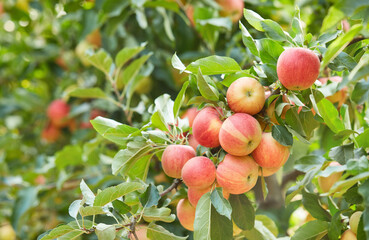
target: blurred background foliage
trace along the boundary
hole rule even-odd
[[[220,7],[212,0],[195,0],[191,1],[167,0],[154,1],[144,0],[63,0],[59,1],[1,0],[0,6],[0,222],[4,227],[9,221],[20,239],[35,239],[41,233],[71,219],[68,215],[68,206],[75,199],[80,198],[79,182],[83,178],[94,191],[121,182],[121,178],[111,174],[111,161],[118,148],[99,136],[87,122],[95,115],[103,115],[120,122],[141,126],[149,120],[147,109],[154,99],[164,93],[169,93],[174,100],[186,76],[171,67],[171,58],[175,52],[185,64],[202,57],[215,54],[234,58],[244,69],[252,65],[254,57],[243,45],[241,32],[237,23],[219,16]],[[346,1],[314,0],[245,0],[245,8],[258,12],[261,16],[278,22],[286,31],[290,30],[296,6],[300,7],[301,17],[306,26],[306,31],[315,36],[332,28],[344,29],[345,24],[353,24],[363,17],[368,20],[368,8],[359,9],[364,1],[357,1],[357,6]],[[148,55],[149,59],[137,66],[137,83],[133,86],[132,99],[123,111],[113,102],[103,98],[86,99],[73,97],[69,94],[77,88],[102,88],[114,99],[113,87],[104,74],[92,65],[85,52],[102,49],[114,57],[122,48],[144,46],[138,57]],[[46,109],[54,99],[64,99],[70,106],[70,124],[62,128],[58,138],[49,138],[43,135],[49,124]],[[288,209],[268,211],[268,215],[275,220],[284,219],[277,224],[281,233],[289,229],[288,220],[295,207],[290,205]],[[158,161],[153,161],[149,173],[149,181],[170,184],[160,170]],[[294,145],[293,154],[295,159],[321,146]],[[188,9],[190,5],[194,6],[195,26],[188,17]],[[252,29],[250,33],[257,39],[265,34]],[[176,233],[181,232],[173,224],[166,227]],[[293,170],[292,163],[286,165],[285,172]],[[299,220],[291,219],[292,226],[297,225]],[[249,28],[247,21],[242,18],[241,22]],[[326,17],[336,16],[332,20]],[[322,139],[322,144],[328,144]]]

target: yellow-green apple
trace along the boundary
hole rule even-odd
[[[15,240],[16,238],[16,234],[13,228],[9,223],[5,223],[0,226],[0,239],[3,240]]]
[[[228,89],[226,94],[227,98],[227,102],[231,110],[237,113],[247,113],[253,115],[261,111],[264,105],[265,101],[265,92],[263,86],[255,79],[247,77],[242,77],[233,82]]]
[[[277,64],[277,74],[280,81],[284,87],[290,90],[302,90],[310,88],[314,83],[316,81],[319,74],[320,64],[319,58],[317,56],[314,52],[308,49],[302,48],[289,48],[284,51],[279,57]]]
[[[199,112],[198,112],[197,108],[193,107],[188,109],[187,109],[183,115],[180,117],[183,119],[187,118],[189,123],[189,126],[192,127],[193,125],[194,120]]]
[[[219,12],[221,16],[230,17],[233,23],[236,23],[241,19],[243,15],[244,1],[242,0],[216,0],[216,1],[222,8],[223,9]]]
[[[348,229],[342,234],[341,239],[342,240],[357,240],[356,234],[349,229]]]
[[[212,148],[220,146],[219,139],[219,132],[221,127],[223,123],[221,119],[221,110],[219,107],[218,109],[211,107],[206,107],[199,112],[194,120],[192,128],[194,136],[197,142],[203,146]]]
[[[288,158],[290,153],[290,148],[281,144],[273,138],[272,134],[270,133],[263,133],[262,136],[261,141],[257,148],[252,152],[252,156],[258,165],[264,168],[279,168],[284,165]]]
[[[56,141],[60,137],[61,133],[60,129],[55,126],[51,124],[50,124],[44,129],[43,130],[41,134],[41,138],[47,142],[52,143]]]
[[[279,124],[276,118],[275,107],[277,106],[275,106],[278,99],[276,99],[267,107],[266,112],[266,113],[272,123],[277,124]],[[287,112],[289,108],[290,110],[290,106],[289,105],[285,105],[283,108],[282,112],[280,116],[283,119],[285,119],[286,112]],[[289,101],[286,95],[283,95],[282,98],[283,103],[289,103]]]
[[[184,165],[187,161],[196,156],[196,152],[195,151],[191,146],[183,145],[168,145],[163,153],[161,163],[162,163],[162,167],[165,173],[169,176],[175,178],[180,178],[181,176],[181,172]]]
[[[237,156],[242,156],[250,154],[259,144],[261,140],[262,132],[261,127],[259,123],[255,118],[248,114],[244,113],[236,113],[225,120],[220,130],[219,136],[219,140],[222,148],[230,154]]]
[[[349,221],[350,228],[353,233],[357,234],[357,231],[360,220],[361,214],[362,216],[362,211],[358,211],[354,213],[353,213],[350,218]]]
[[[334,172],[336,173],[332,173],[331,175],[327,177],[319,176],[318,179],[318,183],[323,193],[328,192],[329,192],[332,187],[341,177],[343,173],[344,172]],[[327,166],[340,166],[342,165],[335,161],[333,161]]]
[[[47,111],[47,115],[49,118],[51,122],[51,124],[57,127],[64,127],[68,125],[68,116],[70,109],[69,105],[64,101],[59,99],[58,100],[54,100],[48,107]]]
[[[188,199],[190,202],[192,206],[196,207],[198,202],[203,195],[208,192],[212,190],[213,186],[212,185],[207,188],[203,189],[198,189],[189,187],[187,193]],[[223,190],[223,197],[227,199],[229,198],[229,193]]]
[[[190,188],[203,189],[207,188],[213,184],[215,180],[216,174],[216,169],[214,164],[209,158],[200,156],[202,157],[196,157],[192,158],[186,162],[182,169],[182,178],[185,184]]]
[[[258,175],[258,169],[259,167],[253,159],[249,156],[235,156],[227,154],[222,162],[218,166],[216,172],[217,182],[223,189],[225,191],[231,194],[240,194],[244,193],[248,191],[254,187],[257,181]]]
[[[188,230],[193,231],[194,229],[194,224],[195,218],[196,208],[191,205],[188,199],[182,199],[178,202],[176,210],[177,212],[177,217],[180,222],[182,226]]]
[[[344,87],[332,95],[326,97],[330,102],[334,103],[338,103],[339,108],[346,100],[347,98],[347,93],[348,89],[347,87]],[[342,81],[342,77],[338,76],[334,76],[330,77],[326,77],[317,79],[324,85],[329,81],[327,80],[333,81],[331,82],[336,82],[338,83]]]

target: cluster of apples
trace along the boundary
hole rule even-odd
[[[230,194],[242,194],[252,189],[255,185],[259,175],[270,176],[279,170],[286,162],[290,153],[289,147],[283,145],[274,139],[271,133],[263,131],[257,119],[252,116],[263,110],[266,99],[264,87],[255,79],[247,77],[241,77],[232,83],[229,87],[226,94],[227,103],[232,113],[230,117],[223,109],[214,107],[206,107],[196,114],[195,120],[190,119],[193,136],[189,136],[189,141],[193,137],[195,142],[192,146],[180,145],[171,145],[166,148],[162,157],[162,166],[165,173],[169,176],[175,178],[182,178],[188,189],[187,195],[189,199],[181,199],[177,206],[177,216],[182,225],[189,230],[193,230],[193,226],[197,204],[202,195],[210,191],[215,187],[222,187],[224,198],[228,198]],[[319,74],[320,62],[317,56],[311,50],[300,48],[291,48],[284,51],[279,58],[277,65],[277,72],[279,79],[285,88],[292,90],[301,90],[309,88],[316,80]],[[204,156],[196,156],[195,148],[197,144],[210,148],[218,148],[223,150],[227,153],[222,161],[216,166],[211,159]]]

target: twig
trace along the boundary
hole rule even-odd
[[[303,172],[296,170],[292,171],[291,173],[284,175],[282,181],[281,186],[282,190],[287,184],[288,183],[291,181],[296,181],[297,177],[303,174]]]
[[[173,190],[173,189],[177,189],[177,188],[182,182],[182,180],[180,179],[174,179],[174,180],[171,186],[169,187],[160,194],[161,197],[165,196],[167,194]]]
[[[131,218],[130,231],[130,235],[133,235],[136,240],[139,240],[135,230],[136,220],[136,219],[133,215]]]

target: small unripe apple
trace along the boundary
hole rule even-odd
[[[318,183],[323,193],[329,192],[332,187],[341,177],[343,173],[344,172],[336,172],[327,177],[318,176]],[[329,166],[340,166],[342,165],[335,161],[331,161],[333,162],[330,162]]]
[[[182,178],[185,184],[190,188],[203,189],[207,188],[213,184],[215,180],[216,174],[216,169],[214,164],[209,158],[205,157],[194,157],[186,162],[182,169]]]
[[[64,127],[68,125],[68,116],[70,109],[69,105],[64,101],[59,99],[60,100],[54,100],[48,107],[47,111],[47,115],[49,118],[52,124],[53,125],[59,127]]]
[[[348,229],[342,234],[341,239],[342,240],[357,240],[356,234],[349,229]]]
[[[194,108],[190,108],[185,111],[185,113],[180,117],[183,119],[187,118],[189,123],[189,126],[192,127],[193,125],[194,120],[199,112],[197,109],[198,108],[192,107]]]
[[[362,216],[362,211],[358,211],[354,213],[353,213],[350,218],[349,221],[350,228],[353,233],[357,234],[357,231],[360,220],[361,214]]]
[[[319,75],[320,65],[320,61],[316,54],[312,51],[308,49],[302,48],[289,48],[284,51],[279,57],[277,64],[277,74],[280,81],[284,87],[290,90],[302,90],[310,88],[314,83]]]
[[[216,0],[219,5],[223,8],[220,12],[220,15],[226,17],[230,17],[233,23],[236,23],[242,18],[243,14],[244,2],[243,0]]]
[[[251,157],[247,156],[240,156],[240,157],[227,154],[222,162],[218,166],[216,171],[217,181],[220,186],[227,192],[231,194],[240,194],[244,193],[248,191],[254,187],[257,181],[258,175],[258,169],[259,167],[256,163]]]
[[[281,144],[273,138],[272,134],[270,133],[263,133],[262,136],[261,141],[257,148],[252,152],[252,156],[258,165],[264,168],[279,168],[284,165],[288,158],[290,153],[289,147],[285,146]]]
[[[175,178],[180,178],[181,176],[182,169],[185,163],[192,158],[196,156],[196,152],[195,151],[191,146],[183,145],[168,145],[163,153],[161,162],[164,172],[169,176]]]
[[[178,202],[176,210],[177,212],[177,217],[180,222],[182,226],[188,230],[193,231],[194,229],[194,224],[195,218],[196,208],[192,206],[188,200],[189,199],[182,199]]]
[[[193,134],[197,142],[203,146],[211,148],[220,146],[219,139],[219,132],[223,122],[222,122],[220,113],[221,109],[218,109],[210,107],[206,107],[199,112],[195,118],[192,126]]]
[[[50,124],[44,129],[43,130],[41,134],[41,138],[47,142],[52,143],[53,143],[58,140],[61,134],[61,133],[60,129],[55,126],[51,124]]]
[[[253,115],[261,111],[264,105],[265,101],[265,92],[263,86],[255,79],[247,77],[242,77],[233,82],[230,86],[227,91],[227,102],[232,111],[239,113],[247,113]]]
[[[219,136],[219,140],[222,148],[230,154],[237,156],[244,156],[250,154],[259,144],[261,140],[262,131],[260,125],[257,120],[250,115],[245,113],[236,113],[225,120],[220,130]]]

